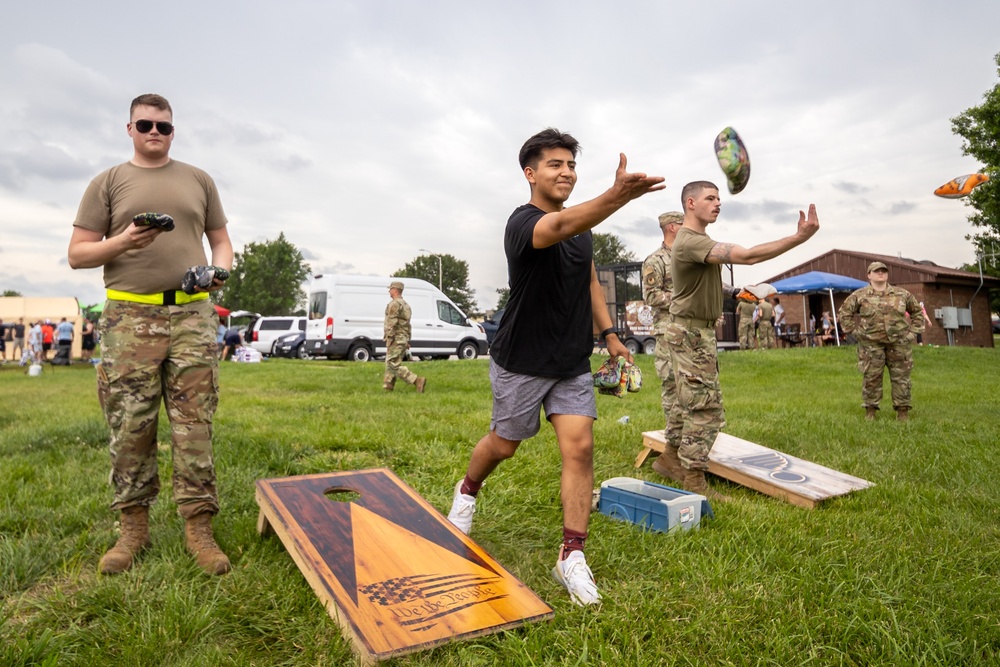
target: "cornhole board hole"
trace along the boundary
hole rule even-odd
[[[795,505],[811,509],[828,499],[873,486],[871,482],[723,433],[719,433],[713,446],[709,459],[709,471],[716,475]],[[651,452],[661,453],[666,443],[664,431],[643,432],[643,448],[636,460],[635,467],[640,468]]]
[[[257,480],[256,498],[260,511],[257,529],[260,534],[276,533],[306,579],[353,645],[362,662],[368,664],[458,640],[480,636],[554,617],[552,609],[387,468]]]

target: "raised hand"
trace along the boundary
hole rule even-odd
[[[800,210],[800,217],[798,223],[798,234],[808,238],[815,234],[819,229],[819,220],[817,214],[815,204],[810,204],[808,208],[808,217],[805,212]]]
[[[619,195],[627,200],[635,199],[647,193],[665,189],[664,177],[654,176],[648,176],[644,173],[638,172],[631,173],[627,172],[627,159],[624,153],[620,153],[620,161],[617,169],[613,188],[617,191]]]

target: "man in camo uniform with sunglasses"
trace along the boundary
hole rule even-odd
[[[121,511],[121,536],[101,559],[98,570],[107,575],[129,570],[137,554],[150,545],[148,511],[158,494],[157,431],[160,404],[164,402],[172,431],[173,491],[179,514],[185,519],[186,546],[203,570],[213,575],[228,572],[231,564],[214,539],[211,522],[219,507],[212,449],[212,420],[218,400],[218,352],[216,342],[216,314],[208,293],[223,286],[221,276],[232,267],[233,251],[216,185],[206,172],[168,157],[174,134],[171,108],[166,98],[150,93],[133,99],[127,131],[133,142],[133,159],[103,172],[91,182],[80,204],[68,253],[71,268],[103,268],[108,297],[101,319],[102,359],[97,368],[99,398],[109,426],[114,498],[111,509]],[[184,292],[181,287],[189,268],[207,265],[202,238],[208,239],[214,267],[204,285]]]

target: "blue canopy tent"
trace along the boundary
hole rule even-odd
[[[837,345],[840,346],[839,329],[833,294],[837,292],[852,292],[869,284],[867,282],[840,275],[817,271],[812,271],[771,283],[779,294],[803,294],[803,315],[806,311],[805,295],[828,293],[831,301],[831,312],[834,319],[834,329]]]

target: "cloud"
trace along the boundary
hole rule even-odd
[[[914,202],[900,201],[894,203],[890,206],[889,213],[891,215],[900,215],[908,213],[916,209],[918,205]]]
[[[856,183],[842,181],[831,183],[833,189],[854,195],[862,194],[870,191],[872,188]]]
[[[725,219],[740,220],[756,220],[762,218],[767,218],[769,222],[776,220],[784,221],[793,216],[797,217],[800,207],[787,202],[769,200],[765,200],[759,202],[727,201],[723,203],[722,214]]]

